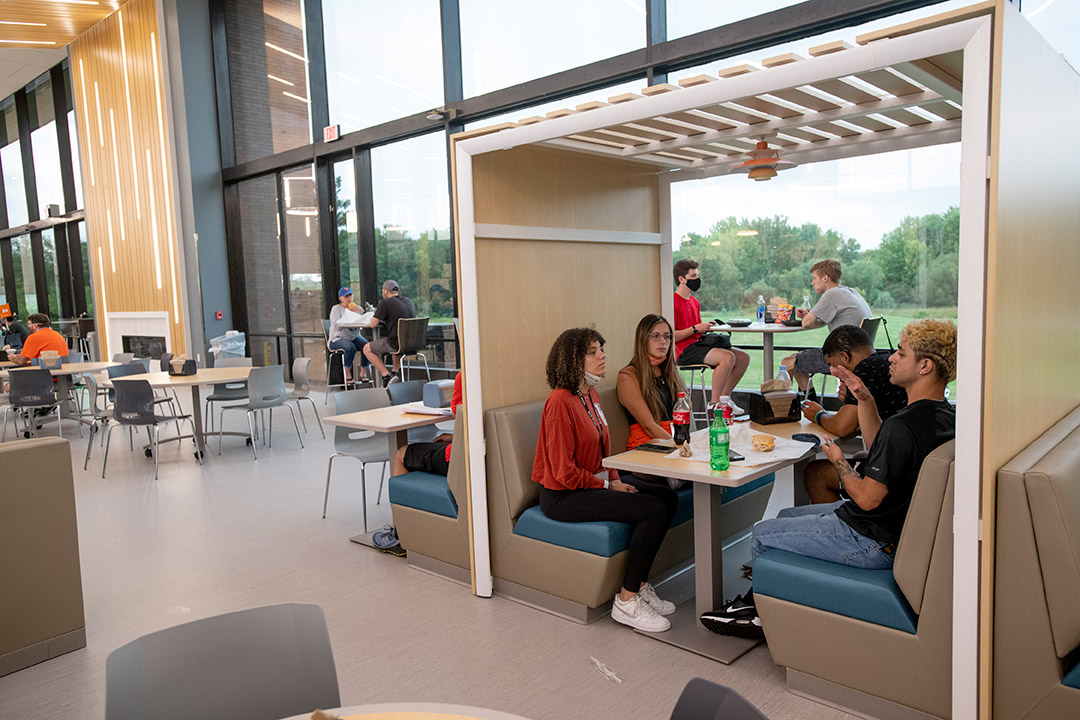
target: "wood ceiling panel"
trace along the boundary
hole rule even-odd
[[[735,125],[724,121],[714,116],[710,117],[705,117],[701,115],[690,112],[674,112],[663,116],[676,120],[693,124],[709,130],[721,131],[735,127]]]
[[[895,96],[902,96],[922,92],[921,88],[884,69],[854,75],[859,79]]]
[[[914,126],[926,124],[930,122],[928,119],[904,109],[895,109],[893,110],[883,110],[880,114],[909,126]]]
[[[777,104],[763,98],[754,96],[749,96],[732,101],[736,104],[777,117],[785,119],[801,115],[800,111]]]
[[[0,47],[34,47],[59,49],[65,47],[75,38],[124,5],[124,2],[101,2],[95,5],[74,4],[33,0],[7,0],[0,5],[0,19],[13,22],[35,23],[32,25],[0,25],[0,39],[26,41],[22,43],[0,43]]]
[[[796,88],[788,88],[783,90],[773,91],[768,94],[810,109],[819,112],[836,109],[838,105],[830,101],[818,97]]]
[[[835,78],[822,81],[817,81],[811,84],[811,87],[855,104],[861,104],[874,101],[879,98],[840,79]]]

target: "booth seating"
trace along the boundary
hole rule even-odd
[[[388,492],[394,523],[401,545],[407,552],[408,562],[413,566],[463,582],[468,582],[470,564],[467,515],[465,511],[466,493],[465,460],[464,453],[452,452],[447,477],[418,471],[407,472],[390,478]],[[455,419],[453,436],[455,445],[462,436],[462,415]]]
[[[787,668],[788,690],[865,716],[900,718],[949,717],[951,708],[951,673],[954,441],[937,448],[922,465],[891,571],[853,568],[777,550],[769,550],[756,557],[753,572],[756,604],[774,662]]]
[[[75,499],[69,441],[55,438],[42,438],[3,443],[0,447],[0,462],[8,471],[0,475],[0,638],[0,677],[86,646],[86,640]]]
[[[531,477],[544,401],[537,401],[485,411],[486,456],[492,569],[496,593],[578,622],[587,623],[601,617],[619,589],[624,573],[630,528],[626,523],[606,522],[567,523],[547,519],[538,506],[538,486]],[[652,569],[653,577],[661,577],[689,561],[693,554],[692,491],[689,486],[680,490],[679,508]],[[761,517],[768,500],[773,476],[769,475],[751,489],[731,493],[732,534],[737,526],[744,529]],[[629,428],[614,387],[600,392],[601,404],[610,427],[613,453],[624,451]],[[733,519],[751,516],[745,523]]]
[[[994,620],[993,705],[995,720],[1080,718],[1080,408],[1076,408],[997,472]]]

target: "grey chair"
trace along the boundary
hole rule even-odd
[[[323,318],[322,323],[324,342],[324,346],[326,350],[326,364],[327,390],[324,399],[324,405],[327,404],[330,394],[331,387],[339,387],[347,391],[351,384],[346,380],[344,358],[344,351],[339,349],[331,349],[329,337],[330,325],[330,320]],[[330,384],[331,368],[335,362],[341,367],[342,378],[343,382],[339,384]]]
[[[400,366],[404,372],[404,358],[409,357],[419,357],[423,359],[427,380],[431,381],[430,370],[426,356],[423,352],[427,345],[427,329],[430,318],[422,318],[398,319],[398,331],[397,335],[398,347],[398,352],[391,354],[400,358]]]
[[[112,411],[112,417],[117,423],[131,427],[146,426],[150,443],[149,451],[154,461],[155,470],[154,479],[158,479],[159,456],[158,443],[158,424],[165,422],[175,422],[179,433],[179,421],[184,420],[191,423],[193,437],[195,433],[194,423],[190,415],[175,415],[163,416],[155,414],[156,397],[148,381],[140,379],[120,379],[114,382],[115,401]],[[108,423],[105,438],[105,450],[102,473],[104,479],[106,469],[112,429],[114,425]],[[201,456],[196,454],[198,461],[202,464]]]
[[[106,669],[106,720],[192,720],[234,720],[238,718],[280,718],[309,713],[316,708],[333,708],[341,705],[336,669],[324,613],[317,604],[290,603],[243,610],[191,622],[144,635],[109,653]]]
[[[248,386],[246,380],[241,382],[223,383],[215,384],[212,391],[205,399],[203,417],[207,418],[208,424],[208,431],[214,431],[214,421],[212,404],[221,403],[234,403],[248,400]],[[216,362],[215,367],[252,367],[253,363],[250,357],[243,358],[224,358]]]
[[[113,355],[112,362],[120,363],[125,364],[130,363],[134,358],[134,353],[117,353]]]
[[[272,445],[272,430],[273,408],[284,406],[290,411],[301,447],[304,447],[303,440],[293,407],[285,403],[288,395],[284,382],[283,365],[273,365],[264,367],[256,367],[250,373],[247,384],[248,402],[243,404],[222,406],[219,411],[219,427],[223,427],[223,415],[226,410],[244,410],[247,416],[250,442],[255,459],[257,459],[256,440],[256,433],[254,421],[256,412],[266,410],[270,413],[269,430],[266,434],[268,447]],[[222,450],[222,433],[219,433],[219,456]]]
[[[391,384],[386,388],[392,405],[400,405],[408,403],[422,401],[423,397],[423,382],[419,380]],[[414,428],[407,431],[408,443],[430,442],[442,432],[434,425]]]
[[[323,519],[326,515],[333,462],[337,457],[351,457],[361,461],[361,487],[363,500],[362,505],[364,532],[368,530],[367,518],[366,465],[375,462],[384,463],[376,502],[380,502],[386,468],[391,459],[388,452],[386,438],[380,434],[369,431],[360,431],[336,425],[334,439],[335,453],[329,457],[324,498]],[[390,400],[385,391],[375,388],[368,388],[335,393],[335,412],[337,415],[390,406]],[[352,437],[363,433],[365,437]]]
[[[294,387],[287,397],[286,402],[295,402],[297,413],[299,414],[304,431],[306,434],[306,423],[299,402],[306,399],[311,405],[323,438],[325,440],[325,432],[322,425],[321,419],[318,414],[316,405],[310,396],[311,388],[309,377],[309,367],[312,359],[308,357],[301,357],[294,360],[292,368],[293,383]]]
[[[687,684],[679,698],[669,720],[769,720],[766,716],[744,697],[730,688],[699,678],[694,678]]]
[[[174,355],[173,353],[165,352],[160,356],[159,367],[159,372],[169,372],[170,368],[170,363]],[[161,397],[165,397],[171,394],[177,405],[178,409],[180,407],[179,400],[175,387],[162,388],[154,393]]]
[[[55,411],[59,435],[63,438],[58,405],[52,376],[47,368],[25,368],[9,370],[9,404],[5,409],[3,429],[0,433],[0,442],[6,440],[7,417],[9,412],[13,413],[23,421],[23,437],[36,437],[37,422]],[[48,410],[44,415],[38,413],[39,410]]]
[[[92,420],[89,431],[89,436],[84,464],[85,471],[88,467],[95,432],[108,426],[109,422],[113,416],[112,409],[99,406],[99,388],[96,378],[89,373],[84,376],[89,396],[89,409]],[[104,442],[104,432],[101,440]]]
[[[148,357],[139,357],[133,358],[132,362],[136,362],[144,366],[145,372],[151,372],[151,364],[152,358]]]

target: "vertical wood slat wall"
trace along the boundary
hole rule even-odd
[[[70,46],[71,80],[73,85],[86,213],[88,248],[97,303],[97,320],[102,356],[122,351],[120,347],[106,347],[108,312],[168,311],[171,353],[185,353],[182,297],[180,293],[179,239],[175,231],[174,184],[167,133],[168,109],[163,76],[162,51],[155,0],[132,0],[73,41]]]

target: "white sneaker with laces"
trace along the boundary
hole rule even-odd
[[[645,601],[639,593],[629,600],[624,602],[616,596],[613,603],[611,615],[615,621],[646,632],[661,632],[670,629],[670,622],[665,618],[657,614],[655,610]]]
[[[675,604],[669,601],[659,598],[655,591],[654,587],[649,583],[645,583],[639,591],[638,595],[643,598],[656,613],[662,616],[672,615],[676,610]]]

